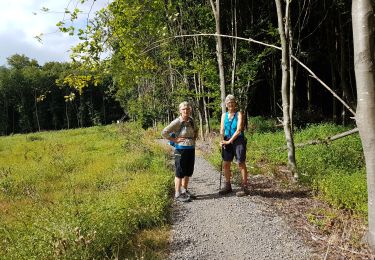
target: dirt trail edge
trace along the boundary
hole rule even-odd
[[[265,204],[260,196],[250,196],[239,198],[234,195],[239,187],[234,186],[234,192],[226,196],[218,196],[219,174],[202,156],[197,155],[194,174],[190,183],[190,190],[197,195],[197,199],[187,203],[174,203],[170,254],[168,259],[257,259],[313,259],[317,257],[309,247],[303,243],[302,238],[271,208]]]

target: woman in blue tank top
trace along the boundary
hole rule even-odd
[[[249,195],[248,184],[248,174],[246,164],[246,142],[243,131],[244,123],[244,117],[242,112],[237,111],[235,97],[232,95],[228,95],[225,100],[225,103],[228,111],[221,116],[221,126],[220,130],[222,151],[223,167],[225,181],[224,188],[219,191],[220,196],[232,192],[231,180],[231,163],[235,156],[242,176],[241,190],[236,193],[238,197]]]

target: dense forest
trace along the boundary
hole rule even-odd
[[[76,127],[110,123],[126,115],[131,118],[141,120],[144,127],[149,127],[158,122],[168,122],[175,114],[177,105],[182,99],[193,102],[196,118],[207,133],[210,129],[210,120],[217,120],[220,112],[220,90],[224,84],[225,93],[232,93],[238,97],[241,108],[249,116],[282,117],[281,90],[281,50],[245,40],[250,39],[280,47],[275,1],[217,1],[216,8],[214,1],[112,1],[107,8],[91,15],[86,28],[81,29],[70,26],[68,18],[58,24],[61,31],[79,36],[83,42],[73,48],[72,61],[68,65],[52,62],[41,66],[35,61],[21,55],[9,57],[7,66],[1,68],[0,80],[1,134]],[[291,1],[289,5],[290,40],[290,52],[310,69],[348,104],[354,109],[356,97],[353,62],[353,47],[351,21],[351,1],[324,0]],[[303,68],[297,62],[292,62],[291,85],[293,89],[292,112],[294,122],[298,127],[310,122],[330,121],[341,124],[353,123],[347,110],[340,102]],[[218,67],[216,39],[213,35],[219,27],[221,35],[237,36],[239,38],[219,37],[222,50],[223,82]],[[79,10],[67,7],[66,12],[72,20],[81,14]],[[100,58],[103,53],[110,54],[105,60]]]
[[[36,60],[30,60],[27,56],[17,54],[8,58],[8,66],[0,68],[0,104],[1,108],[0,115],[0,135],[8,135],[12,133],[21,133],[45,130],[52,130],[65,129],[111,123],[121,117],[123,113],[118,102],[115,101],[113,91],[113,84],[110,78],[105,79],[99,84],[88,84],[82,89],[77,89],[70,87],[68,83],[69,76],[74,75],[75,69],[72,64],[53,62],[48,62],[41,67]]]

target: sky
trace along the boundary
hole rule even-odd
[[[35,59],[41,65],[49,61],[55,61],[62,62],[69,61],[70,48],[78,43],[80,39],[68,35],[58,31],[56,24],[64,18],[64,10],[67,8],[72,11],[78,2],[78,8],[83,12],[80,19],[74,22],[73,26],[77,26],[86,24],[87,16],[93,1],[95,1],[89,16],[93,17],[95,11],[96,11],[107,5],[109,0],[88,0],[82,5],[79,0],[0,0],[0,66],[4,66],[7,62],[7,58],[15,54],[23,54],[31,59]],[[41,43],[34,37],[43,34]],[[48,8],[49,12],[44,12],[40,9],[44,7]]]

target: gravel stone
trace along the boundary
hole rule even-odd
[[[171,245],[169,259],[226,259],[231,260],[252,259],[256,260],[265,259],[269,260],[276,259],[312,259],[312,249],[305,245],[295,230],[288,225],[274,210],[266,205],[259,196],[247,196],[238,198],[234,194],[240,189],[233,184],[233,192],[225,196],[218,196],[219,172],[212,167],[207,161],[200,156],[196,156],[195,170],[190,182],[189,190],[197,195],[197,199],[187,203],[181,203],[175,202],[173,206]]]

